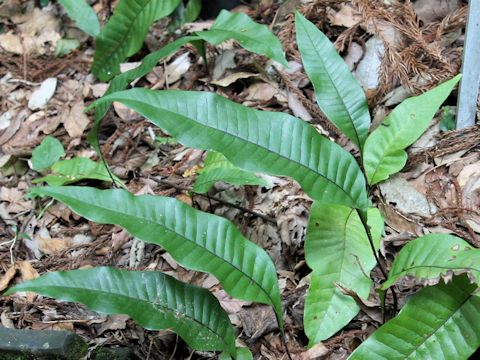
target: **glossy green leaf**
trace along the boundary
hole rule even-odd
[[[273,306],[281,323],[282,312],[276,271],[272,261],[265,251],[245,238],[231,222],[221,217],[197,210],[173,198],[147,195],[135,196],[125,190],[99,190],[87,187],[67,186],[69,187],[55,187],[35,188],[30,192],[34,195],[49,196],[64,203],[81,216],[97,223],[118,225],[123,227],[131,234],[141,240],[162,246],[180,265],[194,270],[211,273],[218,279],[226,291],[235,298],[268,304]]]
[[[349,360],[402,360],[406,359],[439,360],[460,360],[467,359],[480,345],[480,298],[476,292],[476,286],[469,283],[467,277],[454,278],[453,283],[436,285],[424,289],[412,297],[402,309],[398,316],[388,322],[377,330],[352,353]]]
[[[309,345],[311,346],[327,339],[340,330],[356,316],[360,309],[353,298],[344,294],[336,285],[337,283],[356,292],[361,298],[368,298],[373,281],[367,276],[377,263],[363,225],[356,210],[344,206],[319,204],[314,202],[310,213],[305,242],[305,255],[308,266],[313,270],[310,281],[310,286],[305,301],[304,322],[305,332],[310,340]],[[377,208],[369,208],[368,213],[368,220],[376,247],[378,247],[383,228],[383,220]]]
[[[187,23],[193,22],[197,19],[200,14],[201,10],[201,0],[189,0],[185,6],[182,1],[171,16],[171,22],[169,25],[169,30],[173,30],[177,29],[183,25]]]
[[[395,108],[387,117],[379,127],[372,132],[366,141],[363,156],[364,167],[366,172],[369,184],[372,185],[387,179],[391,175],[401,170],[404,166],[407,160],[407,154],[405,149],[417,140],[429,126],[436,112],[449,95],[460,79],[461,75],[457,75],[456,77],[448,81],[421,95],[407,99]]]
[[[243,48],[250,51],[267,57],[276,61],[284,66],[288,66],[280,41],[270,30],[266,25],[262,25],[255,22],[247,15],[240,12],[236,13],[230,12],[226,10],[222,10],[216,19],[212,27],[207,31],[197,33],[197,35],[206,41],[214,45],[217,45],[227,40],[232,39],[236,40]]]
[[[136,53],[142,46],[146,33],[153,22],[168,15],[173,12],[181,0],[121,0],[114,13],[99,35],[96,40],[96,49],[92,68],[92,72],[103,82],[110,80],[114,76],[120,73],[120,64],[128,57]]]
[[[216,182],[221,181],[235,185],[258,185],[268,187],[272,185],[269,182],[259,177],[252,173],[237,167],[232,164],[220,153],[212,151],[209,151],[205,160],[204,167],[199,172],[194,184],[193,191],[199,193],[207,193]]]
[[[118,101],[141,114],[168,132],[186,146],[220,152],[234,165],[250,171],[289,176],[298,181],[303,188],[313,199],[326,203],[342,204],[364,210],[368,207],[368,202],[364,177],[353,156],[338,145],[321,135],[311,126],[288,114],[255,110],[241,105],[213,93],[189,91],[156,91],[145,89],[132,89],[104,97],[94,102],[92,106],[100,105],[105,102]]]
[[[240,348],[237,348],[237,355],[236,360],[253,360],[253,355],[249,349],[244,347]],[[218,358],[218,360],[230,360],[233,358],[227,353],[221,353]]]
[[[40,145],[35,148],[32,152],[32,156],[31,160],[33,169],[39,171],[48,168],[54,164],[60,158],[65,155],[65,152],[62,143],[57,139],[51,136],[46,136],[42,141]]]
[[[125,72],[115,77],[111,82],[105,94],[106,95],[123,90],[133,81],[147,74],[157,65],[160,60],[173,54],[184,45],[200,38],[193,36],[188,36],[179,39],[168,44],[162,48],[146,56],[138,67]],[[101,122],[113,102],[104,102],[95,108],[95,122],[91,130],[88,135],[88,140],[99,154],[100,150],[98,140],[98,133]]]
[[[480,284],[480,249],[476,249],[471,246],[464,240],[455,236],[444,234],[430,234],[411,241],[404,246],[396,257],[392,265],[387,281],[383,284],[382,288],[386,289],[392,285],[401,278],[405,276],[413,276],[431,285],[440,281],[440,277],[448,277],[453,274],[468,273],[471,279]]]
[[[70,53],[76,49],[80,46],[80,42],[76,39],[59,39],[56,43],[55,52],[55,56],[60,57],[64,56]]]
[[[227,314],[221,307],[217,299],[208,290],[195,286],[183,283],[170,276],[157,272],[145,272],[121,270],[105,267],[99,267],[90,269],[59,272],[52,272],[38,278],[21,284],[9,289],[8,294],[19,291],[31,291],[61,300],[81,302],[93,310],[109,314],[127,314],[144,327],[152,330],[171,329],[186,341],[188,345],[194,349],[207,351],[212,350],[226,351],[235,357],[235,335]]]
[[[103,163],[98,163],[85,157],[77,157],[72,159],[59,161],[52,165],[51,169],[53,173],[44,177],[34,180],[33,183],[46,182],[50,185],[56,186],[69,184],[89,179],[111,182],[112,180],[108,171]],[[112,175],[118,184],[123,183],[113,173]]]
[[[317,27],[297,12],[295,17],[297,41],[305,70],[314,87],[317,102],[324,114],[362,150],[367,137],[371,121],[366,97],[363,90],[348,68],[346,64],[330,41]]]
[[[98,36],[100,33],[100,24],[97,16],[95,12],[91,6],[84,0],[57,0],[64,8],[70,18],[76,22],[77,27],[86,33],[94,37]]]

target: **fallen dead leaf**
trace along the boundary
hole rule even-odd
[[[226,87],[241,79],[244,79],[258,76],[258,74],[251,73],[247,72],[237,72],[229,75],[221,79],[213,81],[211,83],[222,87]]]
[[[25,281],[32,280],[39,277],[39,276],[38,272],[34,269],[29,261],[19,261],[18,263],[17,261],[18,270],[19,268],[22,278],[22,280]]]
[[[139,117],[138,113],[137,113],[123,104],[118,102],[113,102],[114,111],[122,120],[127,121],[131,121],[139,118]]]
[[[86,114],[84,113],[85,107],[83,101],[78,101],[73,104],[64,122],[64,126],[66,130],[70,137],[74,138],[82,136],[84,132],[90,121]]]
[[[288,101],[286,94],[281,90],[277,87],[269,83],[254,83],[248,87],[247,91],[246,100],[264,102],[268,102],[274,97],[281,103],[287,103]]]
[[[436,207],[434,204],[430,204],[425,196],[414,188],[413,186],[400,175],[397,174],[386,181],[381,183],[379,186],[386,202],[392,205],[399,211],[405,214],[414,214],[418,215],[429,216],[436,211]]]
[[[28,107],[32,110],[36,110],[44,108],[48,102],[53,96],[55,92],[57,85],[57,78],[48,78],[42,82],[41,86],[33,92],[30,98],[28,103]]]
[[[349,28],[353,26],[362,21],[362,15],[354,10],[353,8],[347,5],[342,5],[338,12],[332,11],[328,14],[328,18],[332,25],[345,27]]]
[[[9,311],[5,310],[1,313],[0,317],[1,323],[4,326],[2,327],[13,329],[15,328],[15,326],[12,320],[8,315],[9,315]]]
[[[7,271],[0,279],[0,292],[4,291],[9,285],[11,281],[12,281],[16,274],[17,268],[15,265],[12,265]]]
[[[52,238],[49,233],[47,229],[43,227],[39,229],[36,236],[38,243],[39,249],[42,253],[50,255],[54,254],[58,252],[66,249],[71,246],[71,238]]]
[[[124,329],[126,328],[126,324],[130,317],[127,315],[123,315],[119,314],[121,315],[109,315],[104,323],[101,324],[99,329],[97,335],[100,335],[109,330],[119,330]]]
[[[289,107],[292,111],[295,116],[303,120],[308,122],[312,120],[312,117],[308,111],[298,98],[293,94],[289,92],[287,93],[288,105]]]
[[[187,72],[191,65],[188,51],[178,57],[168,65],[166,67],[164,75],[165,77],[165,82],[168,86],[176,82]]]
[[[426,23],[429,23],[435,20],[441,19],[457,9],[461,6],[461,0],[418,0],[413,3],[413,7],[419,19]]]
[[[17,273],[17,269],[20,273],[22,282],[28,281],[39,277],[38,272],[31,266],[30,262],[26,261],[18,261],[12,266],[0,280],[0,292],[6,289],[14,278]],[[31,292],[25,292],[28,301],[32,302],[37,294]]]
[[[235,57],[235,52],[232,50],[226,50],[218,56],[215,60],[215,62],[213,70],[213,79],[216,80],[220,79],[227,69],[232,69],[236,68],[236,64],[234,59]]]

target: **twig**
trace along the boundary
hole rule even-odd
[[[199,193],[195,193],[196,196],[200,196],[210,200],[213,200],[222,204],[239,210],[243,212],[248,213],[255,216],[260,218],[268,222],[272,223],[276,225],[277,223],[275,219],[270,217],[251,210],[236,204],[234,204],[220,198],[213,196]],[[180,191],[192,192],[191,188],[184,187],[174,183],[168,180],[155,178],[153,177],[149,178],[156,182],[162,184],[170,186]]]

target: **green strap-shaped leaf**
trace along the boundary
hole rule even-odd
[[[107,169],[103,163],[98,163],[90,159],[82,157],[77,157],[72,159],[59,161],[52,165],[51,169],[53,174],[37,179],[33,180],[33,183],[38,183],[44,181],[51,185],[56,186],[69,184],[84,180],[90,179],[111,182],[112,180]],[[122,184],[121,180],[112,174],[112,175],[118,184]]]
[[[314,202],[311,209],[305,242],[305,255],[308,266],[313,270],[310,281],[310,285],[305,301],[304,322],[305,332],[310,340],[309,347],[330,337],[345,326],[356,316],[360,309],[353,298],[342,293],[335,284],[338,283],[345,287],[354,290],[361,298],[367,298],[373,281],[367,276],[376,264],[376,260],[363,225],[356,211],[348,207],[336,205],[325,205]],[[383,220],[377,208],[369,208],[368,213],[368,218],[375,244],[378,248],[380,238],[383,231]]]
[[[276,271],[272,261],[265,251],[255,244],[246,239],[232,223],[224,218],[197,210],[173,198],[147,195],[135,196],[125,190],[99,190],[94,188],[70,186],[66,187],[53,187],[35,188],[30,192],[35,195],[49,196],[64,203],[81,216],[97,223],[118,225],[123,227],[131,234],[141,240],[162,246],[181,265],[194,270],[211,273],[219,280],[226,291],[235,298],[268,304],[273,306],[280,322],[282,321],[282,312]]]
[[[365,211],[368,205],[364,176],[352,155],[333,142],[322,136],[311,126],[289,114],[260,111],[243,106],[213,93],[175,90],[156,91],[145,89],[133,89],[110,95],[96,101],[91,106],[96,106],[105,102],[118,101],[138,112],[169,133],[185,145],[196,148],[221,152],[234,165],[250,171],[289,176],[298,181],[306,192],[314,199],[326,203],[335,203],[357,208]]]
[[[404,246],[395,259],[390,270],[388,279],[381,288],[386,289],[392,285],[402,277],[409,275],[425,281],[430,284],[437,283],[441,276],[447,276],[453,274],[468,273],[471,279],[480,284],[480,249],[475,249],[462,239],[448,234],[431,234],[413,240]]]
[[[218,16],[210,30],[197,33],[197,35],[206,41],[214,45],[217,45],[227,40],[232,39],[236,40],[244,48],[252,52],[263,55],[280,63],[285,66],[288,66],[280,41],[269,29],[266,25],[262,25],[255,22],[244,13],[233,13],[223,9]]]
[[[227,314],[221,307],[218,301],[208,290],[195,286],[183,283],[170,276],[157,272],[142,272],[121,270],[105,267],[98,267],[91,269],[49,273],[34,280],[23,283],[8,290],[7,295],[19,291],[30,291],[62,300],[79,302],[96,311],[109,314],[127,314],[144,327],[152,330],[171,329],[186,341],[188,345],[194,349],[207,351],[212,350],[227,351],[230,355],[236,356],[235,343],[235,335]]]
[[[204,166],[202,170],[200,170],[194,184],[193,191],[199,193],[207,193],[215,183],[219,181],[223,181],[230,184],[237,185],[258,185],[267,187],[271,185],[269,182],[259,177],[252,173],[237,167],[232,164],[220,153],[212,151],[209,151],[205,160]]]
[[[149,73],[158,63],[161,59],[169,56],[174,53],[185,44],[198,40],[200,40],[200,38],[193,36],[188,36],[179,39],[150,54],[145,57],[139,66],[115,77],[111,82],[105,94],[106,95],[123,90],[133,81]],[[100,149],[98,141],[98,133],[100,124],[107,112],[112,102],[105,102],[96,107],[95,112],[95,122],[91,130],[88,135],[88,140],[98,153],[100,153]]]
[[[79,29],[90,35],[94,37],[98,36],[100,32],[100,24],[97,16],[95,12],[89,4],[84,0],[59,0],[59,2],[64,8],[70,18],[75,21]]]
[[[458,75],[450,80],[421,95],[407,99],[395,108],[387,117],[382,124],[370,134],[366,141],[363,156],[364,167],[366,172],[369,184],[372,185],[387,179],[391,175],[402,169],[407,160],[407,154],[404,150],[416,141],[428,127],[438,109],[449,95],[460,79],[461,75]]]
[[[388,322],[376,331],[351,354],[349,360],[402,360],[406,359],[439,360],[460,360],[467,359],[480,345],[480,298],[476,292],[476,286],[469,284],[468,277],[462,276],[447,285],[443,284],[425,288],[411,298],[402,309],[398,316]]]
[[[362,150],[367,137],[371,121],[366,97],[363,90],[348,68],[344,61],[337,52],[334,46],[326,36],[313,24],[297,12],[295,17],[297,42],[302,58],[303,64],[306,72],[314,87],[317,103],[326,116],[356,144]]]
[[[134,54],[141,48],[146,34],[151,24],[155,21],[168,15],[173,12],[181,0],[121,0],[114,14],[96,39],[96,49],[92,68],[92,72],[102,81],[108,81],[114,76],[120,73],[120,63],[130,56]]]

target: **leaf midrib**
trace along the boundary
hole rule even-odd
[[[425,265],[420,265],[416,266],[412,266],[407,268],[407,269],[397,273],[391,275],[396,276],[400,276],[398,277],[412,275],[414,274],[409,274],[409,271],[412,270],[424,268],[433,269],[455,270],[475,271],[479,273],[480,273],[480,269],[479,269],[472,267],[449,267],[445,266]]]
[[[424,344],[426,344],[428,340],[436,334],[441,328],[445,327],[445,325],[448,321],[452,319],[454,315],[456,315],[458,311],[460,311],[463,306],[474,296],[470,293],[468,297],[452,311],[448,317],[432,331],[430,335],[423,340],[418,346],[414,346],[412,351],[411,351],[406,354],[405,353],[405,358],[408,358],[415,352]]]
[[[113,49],[113,50],[109,52],[104,54],[103,59],[102,61],[97,62],[99,69],[100,69],[104,70],[104,66],[109,63],[109,61],[117,51],[118,49],[127,45],[129,43],[124,40],[127,39],[132,34],[131,31],[127,31],[125,34]],[[148,0],[150,1],[146,2],[144,6],[141,6],[141,10],[135,14],[128,29],[130,30],[133,26],[133,25],[137,20],[140,15],[142,15],[145,10],[145,9],[151,2],[156,0]]]
[[[294,163],[307,170],[315,173],[315,174],[331,183],[343,192],[351,201],[354,206],[359,206],[357,203],[347,191],[334,181],[316,170],[299,162],[296,160],[287,157],[277,152],[275,152],[264,146],[253,142],[238,135],[233,134],[224,130],[202,123],[188,116],[159,107],[156,109],[159,109],[173,115],[181,116],[193,122],[199,126],[203,126],[209,129],[216,131],[234,138],[242,140],[248,144],[253,145],[257,147],[262,149],[267,152],[275,155],[281,158]],[[140,104],[146,104],[155,108],[154,106],[147,104],[149,103],[133,100],[125,99],[126,101],[133,102],[137,102]],[[153,120],[149,119],[152,123],[158,126]],[[321,137],[323,135],[317,134]]]
[[[177,310],[161,304],[162,303],[156,303],[147,300],[113,292],[109,292],[104,290],[93,289],[86,287],[73,287],[54,285],[44,285],[41,287],[48,287],[54,289],[59,289],[64,290],[66,288],[72,291],[79,290],[89,291],[112,296],[116,296],[127,299],[134,302],[138,302],[145,303],[150,305],[157,306],[165,310],[165,312],[174,312]],[[185,317],[205,328],[210,332],[217,336],[225,346],[225,350],[229,348],[228,344],[224,340],[224,338],[213,329],[199,321],[193,317],[183,312],[182,313]],[[87,306],[92,308],[95,306]],[[101,312],[101,310],[95,310]],[[132,315],[126,314],[128,315],[133,317]],[[37,291],[32,289],[32,291]]]
[[[345,222],[343,228],[343,234],[342,239],[343,239],[342,243],[343,243],[340,260],[340,270],[337,274],[342,274],[345,261],[345,253],[347,249],[346,243],[347,239],[347,225],[349,222],[351,217],[355,212],[352,208],[349,214],[345,219]],[[332,297],[330,302],[329,300],[329,304],[324,313],[328,313],[333,304]]]
[[[329,72],[325,71],[328,77],[343,105],[346,110],[347,113],[354,132],[355,133],[355,137],[358,142],[359,149],[361,154],[363,151],[363,146],[360,140],[357,129],[353,120],[352,114],[351,114],[349,109],[345,103],[343,98],[340,93],[337,86],[333,80]],[[315,46],[313,45],[314,43],[309,33],[303,23],[300,23],[301,26],[304,27],[304,32],[313,46],[312,47],[319,58],[324,58],[317,50]],[[339,126],[335,124],[329,119],[330,122],[337,127]]]
[[[221,257],[216,254],[212,252],[208,249],[199,245],[199,244],[194,241],[189,239],[183,235],[171,229],[166,226],[159,225],[159,226],[164,228],[180,237],[209,253],[214,257],[220,259],[224,263],[229,265],[241,273],[257,286],[267,297],[271,302],[271,304],[275,307],[275,303],[272,298],[269,294],[257,281],[235,265],[227,261]],[[148,219],[127,213],[120,212],[109,208],[98,205],[93,205],[100,209],[107,210],[117,214],[130,216],[137,219],[144,220],[150,223],[157,225],[158,223]],[[81,202],[83,201],[76,198],[71,197],[67,196],[68,198],[76,200]],[[148,241],[142,240],[148,243],[155,243]],[[88,204],[85,201],[84,204]]]

